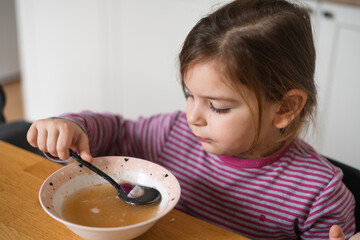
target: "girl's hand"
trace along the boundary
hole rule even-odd
[[[42,119],[34,122],[29,129],[27,135],[27,139],[30,144],[34,147],[38,148],[42,151],[51,154],[52,156],[60,158],[61,160],[65,160],[70,157],[69,152],[69,148],[76,149],[82,158],[87,161],[91,161],[92,159],[89,148],[89,141],[87,136],[83,130],[75,123],[69,120],[63,119]]]
[[[337,225],[333,225],[330,229],[329,234],[329,240],[345,240],[345,237],[341,227]],[[360,240],[360,232],[352,236],[349,240]]]

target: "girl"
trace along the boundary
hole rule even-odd
[[[60,118],[35,121],[28,133],[28,140],[34,146],[63,160],[69,158],[68,147],[76,149],[85,160],[91,161],[92,156],[115,155],[126,155],[144,158],[162,165],[174,173],[181,184],[182,194],[177,209],[254,239],[326,239],[333,224],[341,225],[347,239],[354,231],[354,198],[341,181],[342,173],[323,158],[310,146],[297,137],[301,128],[311,116],[316,103],[316,90],[314,84],[315,53],[309,16],[303,8],[281,0],[239,0],[228,4],[199,21],[186,38],[180,56],[181,83],[187,100],[187,113],[162,114],[130,122],[119,115],[84,112],[77,114],[67,114]]]

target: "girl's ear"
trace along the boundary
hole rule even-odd
[[[307,94],[302,90],[297,89],[293,89],[285,93],[282,99],[279,103],[273,120],[273,124],[276,128],[281,129],[287,127],[294,118],[301,112],[304,107],[307,100]]]

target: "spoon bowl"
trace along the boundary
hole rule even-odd
[[[119,184],[108,175],[92,164],[84,160],[76,153],[70,149],[70,156],[80,163],[88,168],[103,178],[107,181],[117,190],[117,194],[120,199],[129,204],[134,205],[142,205],[155,203],[161,200],[161,194],[157,189],[145,186],[137,185],[130,185],[130,192],[126,192],[120,184]],[[129,188],[129,186],[126,187]]]

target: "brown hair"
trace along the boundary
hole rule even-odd
[[[231,86],[235,87],[243,84],[255,93],[257,98],[259,111],[256,142],[259,138],[263,100],[280,102],[286,92],[292,89],[299,89],[304,91],[308,97],[302,112],[291,122],[289,126],[282,130],[282,140],[292,139],[298,135],[303,124],[307,118],[311,116],[316,105],[316,88],[314,83],[315,53],[310,18],[306,10],[299,5],[293,4],[283,0],[236,0],[222,7],[216,11],[200,20],[189,33],[185,40],[179,57],[180,63],[181,82],[184,89],[184,76],[189,68],[200,62],[215,60],[219,66],[219,70]]]

